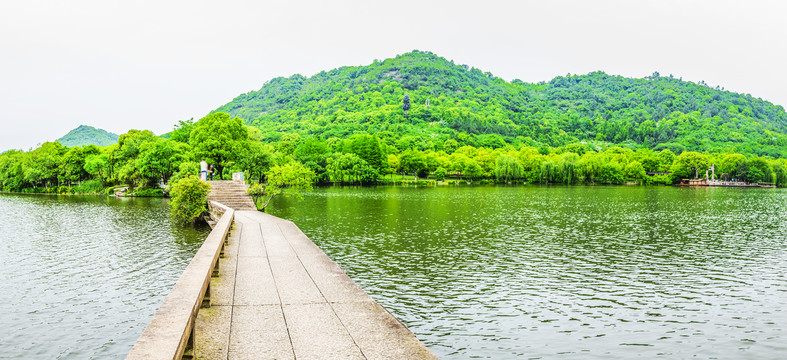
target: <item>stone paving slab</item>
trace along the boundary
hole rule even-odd
[[[407,328],[380,305],[372,300],[361,302],[332,304],[332,307],[356,343],[362,350],[367,359],[437,359]]]
[[[266,257],[238,257],[236,284],[235,282],[235,295],[234,304],[239,305],[278,305],[280,302],[273,276]]]
[[[292,222],[255,211],[236,211],[235,225],[225,249],[226,258],[221,260],[220,276],[211,280],[213,307],[201,310],[197,321],[196,354],[199,359],[437,359],[402,323],[367,295],[347,274],[320,249]]]
[[[252,223],[243,228],[242,237],[241,237],[238,256],[244,257],[245,256],[267,256],[263,242],[262,232],[258,225]]]
[[[283,308],[294,351],[297,359],[364,359],[362,353],[329,304],[325,303],[317,303],[313,304],[300,304],[284,305]]]
[[[201,309],[197,315],[195,337],[195,343],[200,345],[195,348],[195,357],[198,359],[226,359],[228,355],[231,320],[233,310],[231,306],[226,306],[214,305],[209,308]]]
[[[295,359],[281,307],[277,305],[263,305],[261,306],[234,306],[232,317],[232,324],[230,338],[228,359]]]
[[[233,305],[233,298],[235,297],[236,287],[236,273],[238,257],[228,257],[230,258],[220,259],[219,277],[215,277],[211,279],[211,305]]]
[[[369,301],[369,297],[346,273],[341,267],[332,260],[320,249],[298,228],[291,222],[279,224],[280,228],[292,245],[293,249],[297,251],[299,259],[324,297],[329,302]]]

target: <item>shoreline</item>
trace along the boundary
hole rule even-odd
[[[777,186],[767,185],[725,186],[699,185],[673,184],[638,184],[634,183],[614,184],[592,183],[567,184],[559,183],[542,184],[522,183],[505,183],[482,181],[475,182],[463,180],[457,180],[453,182],[449,182],[445,181],[441,182],[430,179],[428,180],[418,180],[382,182],[371,184],[349,183],[325,183],[313,185],[318,188],[343,187],[400,187],[404,188],[417,187],[465,187],[488,186],[519,187],[550,187],[554,186],[567,187],[624,186],[622,187],[665,187],[688,188],[713,188],[717,187],[732,188],[753,188],[780,189]],[[101,196],[121,198],[169,198],[169,195],[135,195],[135,193],[119,195],[116,193],[109,194],[101,192],[91,193],[64,193],[42,192],[24,192],[0,191],[0,194],[29,195],[70,196]]]

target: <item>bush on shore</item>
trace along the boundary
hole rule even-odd
[[[194,223],[207,209],[207,195],[210,190],[210,184],[201,181],[196,176],[192,175],[181,178],[172,184],[170,194],[171,198],[170,207],[170,211],[172,216],[180,221]]]

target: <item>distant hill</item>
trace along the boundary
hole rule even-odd
[[[747,94],[740,94],[655,73],[645,78],[629,78],[596,72],[585,75],[559,76],[548,82],[528,83],[517,80],[509,82],[467,65],[459,65],[429,52],[415,51],[364,66],[353,66],[323,71],[309,78],[299,75],[272,79],[259,90],[243,94],[215,110],[241,117],[246,123],[261,128],[264,140],[278,140],[285,131],[325,138],[344,138],[356,133],[373,133],[387,143],[403,150],[408,147],[432,148],[449,139],[473,146],[500,147],[510,144],[561,146],[572,143],[616,144],[627,147],[715,152],[732,151],[740,153],[787,157],[787,115],[783,107]],[[405,93],[409,96],[411,106],[406,119],[402,106]]]
[[[65,146],[69,147],[89,145],[106,146],[117,143],[118,139],[118,135],[104,130],[85,125],[81,125],[55,141]]]

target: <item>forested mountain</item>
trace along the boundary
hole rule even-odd
[[[104,130],[85,125],[81,125],[55,141],[59,142],[61,145],[69,147],[89,145],[106,146],[117,143],[118,139],[118,135]]]
[[[783,108],[756,98],[656,74],[639,80],[597,73],[560,77],[545,83],[529,84],[516,80],[508,82],[476,69],[455,64],[428,52],[413,52],[367,66],[339,68],[307,78],[299,75],[273,79],[258,91],[245,94],[199,120],[178,121],[171,132],[159,137],[147,130],[130,130],[106,146],[74,146],[65,138],[30,151],[11,150],[0,154],[0,191],[87,193],[122,185],[135,189],[135,194],[162,194],[160,184],[186,180],[198,173],[200,159],[214,165],[219,179],[243,170],[247,180],[276,187],[297,187],[306,183],[375,184],[408,181],[485,182],[543,184],[673,184],[715,171],[721,179],[787,187],[787,119]],[[81,125],[70,137],[95,140],[102,131]]]
[[[507,144],[556,147],[578,142],[589,143],[599,150],[610,143],[630,148],[669,149],[678,154],[683,151],[726,152],[787,157],[787,115],[782,107],[747,94],[740,94],[655,73],[642,79],[608,75],[602,72],[557,77],[548,82],[531,84],[516,80],[508,82],[475,68],[456,64],[429,52],[415,51],[382,61],[376,61],[368,66],[346,67],[321,72],[309,78],[299,75],[272,79],[259,90],[241,95],[213,112],[225,112],[261,129],[263,141],[278,141],[284,131],[327,139],[342,138],[361,133],[372,133],[386,143],[403,151],[409,148],[439,150],[445,140],[454,139],[461,145],[494,148],[503,147]],[[407,114],[403,110],[403,97],[409,97],[410,108]]]

